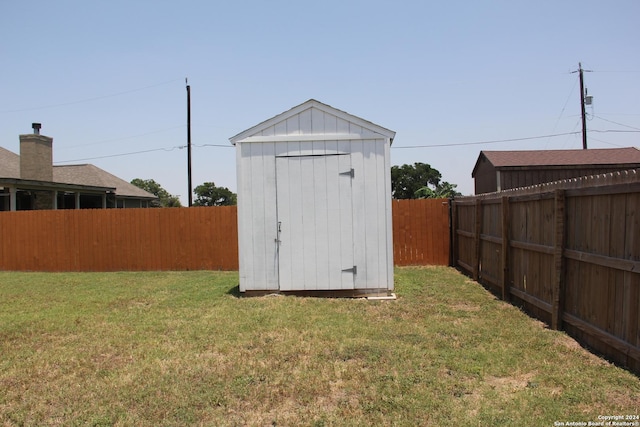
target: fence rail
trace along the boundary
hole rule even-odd
[[[638,312],[640,305],[640,179],[637,170],[580,179],[575,179],[513,191],[453,200],[452,209],[453,263],[505,299],[521,305],[532,315],[546,322],[554,329],[564,329],[580,341],[635,371],[640,373],[640,319]]]
[[[0,270],[17,271],[96,271],[195,270],[238,270],[237,210],[235,206],[151,209],[63,210],[0,212]],[[449,255],[448,218],[448,200],[405,200],[393,202],[394,252],[396,265],[418,265],[437,264],[448,265]]]

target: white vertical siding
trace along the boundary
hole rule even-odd
[[[239,272],[239,287],[241,292],[254,288],[252,245],[252,235],[253,233],[251,220],[252,216],[252,195],[250,183],[251,176],[250,163],[250,144],[239,143],[236,149],[237,183],[238,189],[237,211],[238,219]]]
[[[287,123],[285,120],[274,125],[274,135],[286,135],[287,133]]]
[[[386,218],[385,229],[387,230],[386,235],[386,251],[387,289],[394,290],[394,272],[393,249],[393,237],[391,187],[390,160],[390,149],[391,141],[387,139],[384,144],[384,165],[383,169],[385,197],[385,214]]]
[[[380,207],[378,197],[378,172],[376,168],[377,163],[376,158],[376,147],[374,141],[365,140],[363,142],[364,158],[366,159],[362,173],[365,184],[366,197],[364,199],[365,209],[365,215],[364,220],[365,228],[366,250],[364,262],[365,266],[364,273],[364,287],[377,287],[380,279],[379,268],[380,261],[378,257],[379,233],[378,229],[379,225]]]
[[[313,108],[309,110],[310,112],[310,132],[307,133],[322,134],[326,133],[325,130],[325,124],[324,126],[326,112]]]
[[[238,205],[239,246],[240,266],[240,286],[242,291],[247,289],[256,290],[278,289],[277,268],[277,260],[275,248],[275,242],[277,226],[275,207],[276,194],[275,179],[275,143],[241,143],[238,160],[238,186],[239,190]]]
[[[307,134],[328,135],[338,133],[346,134],[348,133],[362,135],[368,138],[379,138],[380,135],[370,130],[341,118],[316,108],[310,108],[273,125],[261,131],[260,135],[265,136],[269,135],[282,136]]]
[[[385,179],[384,140],[379,139],[375,140],[362,140],[363,160],[363,169],[360,174],[363,181],[362,187],[364,193],[361,198],[364,214],[362,218],[364,230],[361,230],[364,239],[363,246],[364,250],[359,261],[363,263],[362,274],[358,279],[362,288],[384,288],[388,286],[387,235],[389,231],[387,227],[386,200],[388,193],[385,188]],[[361,268],[358,269],[359,277]]]
[[[240,272],[240,290],[277,290],[280,285],[279,276],[290,283],[313,284],[313,289],[393,289],[393,262],[390,179],[389,139],[365,127],[366,123],[356,120],[359,124],[344,120],[345,114],[334,115],[317,108],[310,108],[261,128],[256,135],[268,137],[279,136],[287,137],[281,142],[238,142],[237,158],[238,176],[238,217]],[[315,244],[300,246],[301,252],[298,260],[278,260],[277,236],[279,199],[297,200],[302,203],[290,204],[301,211],[288,211],[287,234]],[[277,180],[287,180],[294,182],[313,181],[314,191],[302,191],[303,185],[282,186]],[[338,174],[353,167],[355,175],[346,191]],[[348,153],[337,162],[321,158],[302,161],[302,156],[322,156]],[[352,267],[343,263],[348,258],[358,268],[355,276],[338,272]],[[357,140],[331,139],[331,134],[358,135]],[[318,139],[300,141],[293,140],[292,135],[318,135]],[[316,206],[326,207],[321,215],[316,215]],[[330,250],[337,239],[341,250]],[[277,157],[289,158],[284,167]],[[346,204],[351,208],[345,211],[337,208]],[[345,219],[342,215],[349,215],[353,223]],[[313,218],[313,223],[306,222],[305,218]],[[290,157],[300,157],[298,162]],[[315,270],[308,268],[311,262]]]
[[[311,114],[312,108],[307,110],[303,111],[298,115],[299,125],[300,134],[312,134],[312,112]]]
[[[355,286],[357,290],[366,286],[366,249],[367,245],[365,220],[366,216],[365,203],[365,182],[363,174],[364,168],[364,160],[363,141],[359,140],[355,140],[350,142],[350,147],[352,151],[351,158],[351,163],[354,170],[354,178],[352,184],[352,200],[354,223],[353,222],[354,234],[354,264],[359,268],[355,277]]]
[[[285,124],[286,128],[286,135],[296,135],[301,133],[300,130],[299,117],[300,116],[296,115],[287,119]]]

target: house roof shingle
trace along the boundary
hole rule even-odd
[[[53,166],[53,173],[54,181],[61,183],[89,185],[91,186],[115,188],[117,196],[151,199],[156,199],[156,196],[122,179],[91,164],[81,164],[77,165]]]
[[[124,180],[91,164],[81,164],[77,165],[53,166],[53,182],[57,183],[70,184],[82,186],[92,186],[106,188],[114,188],[117,195],[123,197],[131,197],[152,200],[157,198],[156,196],[143,190]],[[20,156],[0,146],[0,178],[20,179]]]
[[[20,164],[19,155],[16,154],[0,146],[0,178],[7,178],[20,179]]]
[[[634,147],[627,148],[572,150],[541,150],[519,151],[482,151],[481,153],[496,167],[541,166],[561,166],[594,165],[635,164],[640,164],[640,150]]]

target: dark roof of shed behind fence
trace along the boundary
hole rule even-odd
[[[475,175],[476,170],[481,159],[484,157],[496,168],[520,167],[530,166],[535,167],[554,166],[607,165],[630,165],[630,168],[640,166],[640,149],[633,147],[625,148],[597,149],[551,150],[494,151],[481,151],[473,171],[472,175]]]

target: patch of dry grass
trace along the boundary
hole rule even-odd
[[[473,425],[552,425],[556,421],[595,421],[600,414],[636,414],[640,397],[640,379],[590,354],[563,333],[546,329],[514,307],[495,299],[480,286],[449,268],[403,268],[396,270],[397,301],[378,301],[285,297],[237,298],[237,273],[213,272],[72,274],[0,273],[0,422],[4,425]]]

